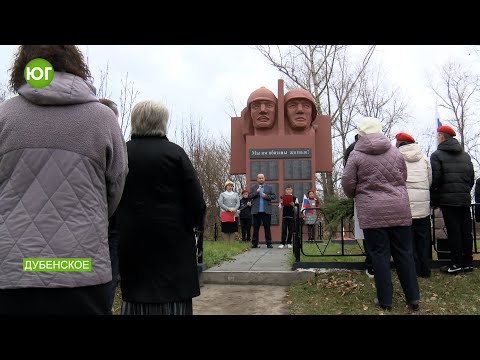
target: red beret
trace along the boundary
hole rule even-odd
[[[456,134],[452,127],[451,127],[447,125],[443,125],[437,128],[437,132],[441,132],[449,134],[452,136],[456,136]]]
[[[244,188],[241,192],[241,195],[243,195],[243,193],[247,193],[248,195],[249,191],[245,189]]]
[[[414,143],[415,141],[415,139],[410,135],[404,132],[400,132],[396,134],[395,137],[398,141],[406,141]]]

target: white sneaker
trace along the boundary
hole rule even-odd
[[[278,246],[278,249],[283,249],[284,247],[284,245],[282,244]]]
[[[291,249],[293,247],[291,246],[293,245],[289,244],[288,243],[287,248]]]

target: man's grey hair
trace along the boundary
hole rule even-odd
[[[118,118],[119,114],[117,104],[113,101],[109,99],[104,98],[100,98],[102,99],[99,99],[99,102],[105,105],[111,109],[114,113],[117,118]]]
[[[168,109],[161,103],[156,101],[149,100],[145,101],[141,101],[135,105],[131,113],[131,135],[154,135],[165,136],[169,117]]]

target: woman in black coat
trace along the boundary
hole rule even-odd
[[[165,135],[168,121],[168,110],[161,103],[150,101],[139,102],[133,109],[131,117],[132,134],[131,139],[127,144],[129,170],[121,202],[117,211],[120,240],[119,255],[122,297],[122,314],[192,314],[192,298],[200,294],[197,269],[194,227],[200,225],[205,204],[202,189],[192,164],[184,150],[179,146],[169,141]]]

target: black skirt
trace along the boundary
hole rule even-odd
[[[235,217],[235,221],[233,222],[222,222],[221,225],[221,229],[222,233],[231,233],[238,232],[238,217]]]
[[[184,301],[171,302],[167,303],[135,303],[124,301],[122,303],[121,315],[193,315],[193,306],[192,299],[188,299]]]

